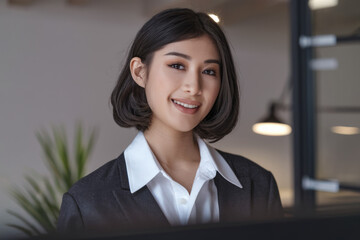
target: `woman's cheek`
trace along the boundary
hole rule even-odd
[[[205,83],[202,85],[206,87],[207,92],[211,93],[212,97],[214,95],[216,95],[216,98],[219,92],[220,88],[220,82],[215,79],[208,79],[206,83]]]

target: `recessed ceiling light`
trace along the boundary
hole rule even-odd
[[[217,15],[213,14],[207,14],[217,23],[221,22],[220,21],[219,17]]]
[[[333,126],[332,128],[331,126],[331,131],[337,134],[346,135],[353,135],[358,134],[360,133],[360,129],[357,127],[341,126]]]

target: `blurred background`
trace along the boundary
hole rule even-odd
[[[188,7],[198,11],[216,14],[231,46],[240,82],[241,102],[239,123],[233,132],[213,146],[225,151],[245,156],[272,172],[276,178],[284,207],[291,209],[294,204],[294,174],[293,133],[282,136],[267,136],[254,133],[252,126],[267,115],[270,102],[280,100],[285,107],[277,114],[284,122],[292,126],[291,89],[288,83],[291,77],[291,44],[290,1],[283,0],[123,0],[4,0],[0,2],[0,234],[16,235],[20,232],[4,224],[9,223],[19,223],[17,219],[5,212],[9,209],[25,214],[9,195],[8,190],[11,186],[25,184],[24,175],[34,170],[43,174],[47,174],[41,147],[34,134],[41,129],[48,129],[54,125],[63,125],[66,129],[70,143],[75,131],[75,123],[80,120],[85,128],[98,127],[98,137],[86,169],[87,174],[120,155],[136,134],[136,130],[120,128],[113,121],[109,98],[123,64],[128,49],[137,32],[150,17],[164,9],[174,7]],[[334,179],[354,185],[360,185],[360,114],[356,112],[318,112],[316,114],[316,177],[323,179]],[[360,107],[360,67],[360,45],[354,41],[340,46],[314,49],[314,57],[335,59],[335,67],[313,73],[316,84],[316,107]],[[325,34],[347,35],[360,34],[360,0],[339,0],[336,6],[311,10],[311,27],[314,35]],[[342,191],[335,193],[318,192],[316,199],[318,205],[335,204],[360,204],[360,194],[352,191]],[[351,134],[333,130],[335,126],[353,127]]]

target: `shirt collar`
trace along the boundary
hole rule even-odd
[[[124,154],[129,182],[130,192],[134,193],[147,184],[158,174],[162,171],[162,168],[156,159],[147,142],[143,133],[140,130],[137,135],[129,146],[125,149]],[[241,189],[243,187],[232,170],[223,157],[213,148],[205,143],[200,137],[196,136],[200,152],[201,160],[197,174],[207,179],[211,179],[215,177],[217,171],[228,181]]]
[[[130,191],[132,194],[144,186],[154,178],[160,171],[160,167],[159,167],[154,155],[149,146],[143,134],[140,130],[137,135],[129,146],[125,149],[124,154],[129,183]]]
[[[214,148],[210,146],[203,140],[198,136],[196,136],[200,152],[201,162],[200,160],[199,172],[205,172],[205,175],[207,175],[211,178],[215,177],[216,171],[214,175],[213,169],[220,173],[227,181],[240,188],[242,188],[242,186],[235,174],[226,161]]]

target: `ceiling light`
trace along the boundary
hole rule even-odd
[[[270,107],[269,115],[255,124],[253,125],[252,129],[255,133],[263,135],[272,136],[283,136],[288,135],[292,132],[292,128],[287,124],[283,123],[276,115],[275,112],[276,108],[276,104],[272,103]]]
[[[338,5],[338,0],[309,0],[309,7],[313,10],[321,9],[324,8],[333,7],[337,5]]]
[[[217,15],[213,14],[207,14],[217,23],[221,22],[220,21],[219,17]]]
[[[358,134],[360,133],[360,129],[357,127],[341,126],[333,126],[332,128],[331,126],[331,131],[337,134],[346,135],[353,135]]]
[[[282,123],[275,123],[271,122],[265,123],[267,122],[260,122],[262,123],[257,123],[253,125],[252,129],[255,133],[263,135],[272,136],[282,136],[289,135],[291,132],[291,128],[289,125]]]

